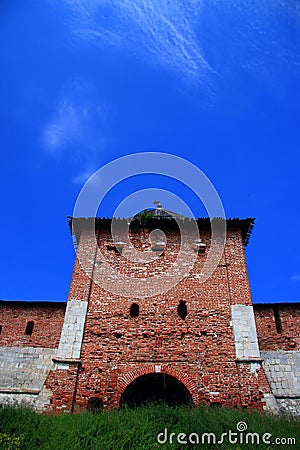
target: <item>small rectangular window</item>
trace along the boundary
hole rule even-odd
[[[0,335],[2,332],[2,325],[0,325]]]
[[[281,319],[278,307],[274,305],[273,308],[274,315],[276,328],[277,332],[278,333],[282,333],[282,326]]]
[[[28,321],[27,324],[25,332],[25,335],[32,335],[34,324],[34,322],[32,321]]]

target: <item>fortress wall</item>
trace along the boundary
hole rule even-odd
[[[64,318],[66,303],[58,302],[28,302],[9,301],[0,303],[0,404],[17,404],[33,406],[38,411],[44,410],[50,402],[52,394],[51,390],[45,388],[45,381],[54,364],[52,360],[56,355],[60,339]],[[33,322],[33,326],[28,328],[28,322]]]
[[[253,304],[259,345],[261,350],[269,351],[270,350],[300,350],[300,303],[277,303],[273,304]]]
[[[39,347],[54,348],[58,347],[65,314],[66,302],[36,302],[8,301],[6,302],[0,301],[0,346],[35,347]],[[26,334],[29,330],[26,331],[28,322],[33,322],[33,328],[31,334]]]
[[[300,416],[300,305],[296,303],[261,304],[252,306],[242,240],[240,230],[231,228],[228,232],[225,251],[211,277],[203,283],[198,282],[207,253],[198,255],[196,262],[187,277],[167,292],[151,297],[137,298],[133,285],[131,295],[122,297],[122,291],[109,293],[98,284],[91,282],[90,274],[83,271],[77,256],[69,296],[69,303],[41,302],[0,302],[0,403],[26,403],[41,411],[45,409],[62,410],[86,409],[89,398],[96,397],[102,399],[105,406],[118,407],[121,395],[128,383],[142,374],[156,370],[176,376],[188,387],[195,403],[220,404],[231,406],[242,406],[277,410]],[[102,232],[98,246],[110,264],[125,274],[143,278],[151,277],[177,264],[176,259],[179,247],[177,234],[169,231],[168,244],[163,255],[141,272],[138,266],[128,264],[127,260],[107,246],[110,236]],[[88,235],[83,235],[78,250],[93,262],[91,255],[98,256]],[[132,235],[133,244],[142,249],[147,243],[147,237],[137,234]],[[183,319],[178,312],[178,305],[183,301],[187,308],[187,316]],[[139,316],[130,316],[131,303],[139,304]],[[210,235],[204,230],[201,235],[209,250]],[[28,332],[30,321],[34,325]]]

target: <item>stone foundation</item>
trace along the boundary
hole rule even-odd
[[[51,390],[45,388],[45,381],[53,365],[52,359],[56,353],[56,349],[27,347],[0,347],[0,404],[13,404],[33,406],[36,410],[40,411],[45,410],[50,402],[50,398],[52,394]]]

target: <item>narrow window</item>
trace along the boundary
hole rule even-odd
[[[132,318],[140,316],[139,315],[139,305],[135,303],[133,303],[130,308],[130,315]]]
[[[2,332],[2,325],[0,325],[0,335]]]
[[[278,307],[274,305],[273,308],[273,310],[275,321],[277,333],[282,333],[282,325],[279,311]]]
[[[186,302],[182,300],[181,299],[177,309],[178,314],[184,321],[187,315],[187,311]]]
[[[32,321],[28,321],[27,324],[25,332],[25,335],[32,335],[34,324],[34,322]]]

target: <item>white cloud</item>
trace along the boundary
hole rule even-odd
[[[104,152],[114,139],[108,135],[109,119],[109,106],[96,100],[95,90],[93,85],[83,80],[72,80],[63,86],[59,97],[53,106],[53,112],[48,121],[44,126],[41,133],[41,141],[43,150],[59,162],[66,161],[73,166],[73,171],[76,167],[76,175],[71,176],[71,180],[74,184],[83,185],[98,168]],[[95,177],[95,182],[99,182]]]
[[[78,142],[82,137],[86,123],[88,119],[88,113],[87,109],[77,105],[72,104],[68,99],[63,99],[59,104],[58,108],[54,115],[44,129],[42,138],[45,149],[52,153],[56,153],[61,151],[69,145]]]
[[[202,0],[122,0],[64,0],[70,8],[72,13],[72,28],[77,37],[93,39],[102,44],[128,49],[137,56],[142,57],[153,64],[178,73],[186,79],[207,83],[211,70],[199,45],[195,33],[194,26],[202,5]]]
[[[93,85],[83,80],[71,81],[63,86],[57,101],[53,104],[53,112],[44,126],[41,132],[41,143],[44,150],[49,154],[58,159],[68,155],[73,162],[85,163],[88,157],[89,162],[106,147],[111,138],[107,137],[108,119],[108,106],[102,103],[95,101],[96,97],[95,90]]]
[[[290,279],[292,281],[296,282],[300,282],[300,274],[295,274],[291,276]]]

